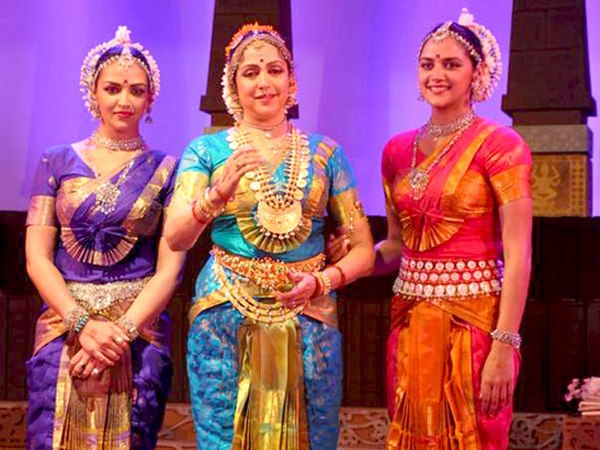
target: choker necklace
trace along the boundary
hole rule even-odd
[[[240,122],[250,128],[256,129],[262,131],[267,139],[273,139],[273,131],[283,124],[287,121],[287,117],[284,116],[282,121],[272,126],[264,126],[250,122],[242,118],[241,117]]]
[[[464,114],[450,123],[443,125],[437,125],[432,123],[430,118],[424,127],[424,132],[430,136],[435,140],[440,137],[449,135],[454,133],[462,129],[469,124],[477,117],[473,110],[470,109]]]
[[[147,148],[144,140],[140,135],[133,138],[123,139],[115,139],[102,136],[95,130],[88,141],[94,144],[108,149],[112,151],[134,151]]]

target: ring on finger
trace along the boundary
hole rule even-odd
[[[122,344],[124,341],[124,339],[120,336],[118,336],[115,338],[114,339],[117,344]]]
[[[92,375],[96,376],[100,374],[100,370],[99,369],[95,367],[95,368],[91,370],[93,371],[91,371]]]

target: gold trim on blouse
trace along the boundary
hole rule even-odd
[[[27,226],[33,225],[46,226],[51,226],[56,227],[56,214],[55,212],[56,198],[52,196],[42,195],[36,195],[31,197],[26,223]]]
[[[526,164],[522,164],[509,169],[491,177],[490,182],[493,188],[495,195],[500,206],[510,203],[521,198],[531,198],[531,193],[530,176],[531,166]]]

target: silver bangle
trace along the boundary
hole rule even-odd
[[[124,315],[117,319],[116,324],[122,329],[126,332],[131,341],[135,340],[140,334],[138,329],[130,318]]]
[[[500,342],[509,344],[516,349],[520,348],[522,341],[522,339],[519,333],[514,333],[497,329],[494,329],[490,334],[491,338]]]

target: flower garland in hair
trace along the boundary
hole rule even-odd
[[[288,108],[296,104],[297,84],[292,56],[284,40],[281,36],[272,26],[264,25],[255,22],[243,25],[234,35],[225,49],[225,64],[221,80],[222,90],[222,97],[225,103],[228,113],[237,120],[241,117],[242,111],[235,83],[235,75],[242,55],[245,49],[254,42],[261,41],[275,46],[280,52],[289,67],[290,75],[289,97],[285,107]]]
[[[160,93],[160,73],[157,62],[147,49],[146,49],[139,43],[131,43],[131,31],[125,26],[119,26],[113,39],[96,46],[89,51],[82,64],[80,76],[80,89],[83,94],[83,98],[85,105],[94,118],[99,118],[99,112],[93,96],[96,81],[99,74],[105,66],[116,61],[124,67],[130,67],[136,62],[146,73],[149,80],[149,87],[152,103]],[[105,53],[116,46],[122,46],[122,50],[120,54],[109,58],[98,66],[98,62]],[[132,48],[137,50],[143,55],[147,62],[135,57],[131,51]]]
[[[484,59],[478,64],[472,86],[472,95],[471,100],[474,102],[482,102],[488,100],[497,86],[499,82],[502,72],[501,52],[497,41],[493,34],[484,26],[475,22],[473,14],[469,13],[468,8],[463,8],[457,23],[473,31],[481,43]]]

